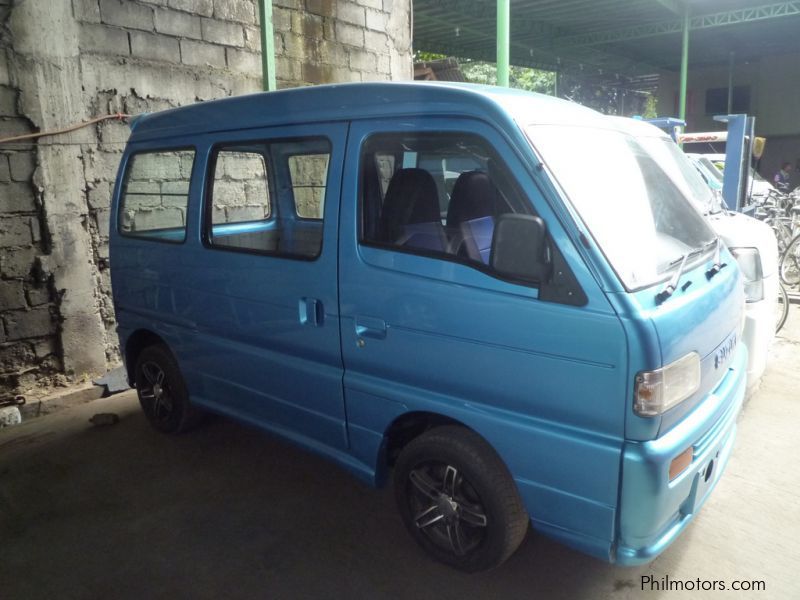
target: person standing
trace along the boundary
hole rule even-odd
[[[787,161],[782,163],[780,170],[775,175],[773,179],[774,186],[781,192],[789,192],[789,184],[791,168],[791,163]]]

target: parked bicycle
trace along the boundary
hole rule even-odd
[[[785,287],[779,283],[778,286],[777,306],[776,315],[776,335],[784,325],[787,319],[789,311],[790,301],[789,296]]]
[[[782,283],[790,287],[800,286],[800,234],[798,234],[791,241],[781,255],[779,266],[779,275]]]
[[[757,206],[754,215],[771,227],[775,235],[778,246],[779,256],[778,272],[780,281],[777,299],[776,316],[776,333],[781,330],[787,319],[790,307],[790,291],[797,287],[800,292],[800,188],[788,194],[772,189]]]
[[[757,206],[755,211],[754,216],[769,225],[775,234],[778,245],[779,254],[783,253],[788,247],[794,237],[800,233],[800,201],[795,194],[789,195],[781,193],[775,190],[771,190]]]

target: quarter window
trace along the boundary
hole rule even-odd
[[[151,238],[171,242],[182,242],[186,235],[186,218],[188,203],[190,181],[195,155],[194,150],[178,150],[174,151],[140,153],[132,156],[129,161],[123,185],[119,213],[119,229],[123,235]]]

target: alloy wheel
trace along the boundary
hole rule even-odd
[[[453,465],[436,462],[427,462],[417,466],[409,472],[408,479],[409,500],[415,526],[436,546],[461,558],[479,547],[486,537],[487,519],[486,512],[475,489]]]

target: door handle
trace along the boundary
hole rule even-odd
[[[355,332],[358,337],[368,337],[376,339],[385,339],[387,332],[387,328],[384,320],[370,317],[356,316],[355,319]]]
[[[324,322],[324,307],[322,301],[317,299],[304,297],[299,300],[299,320],[302,325],[322,326]]]

